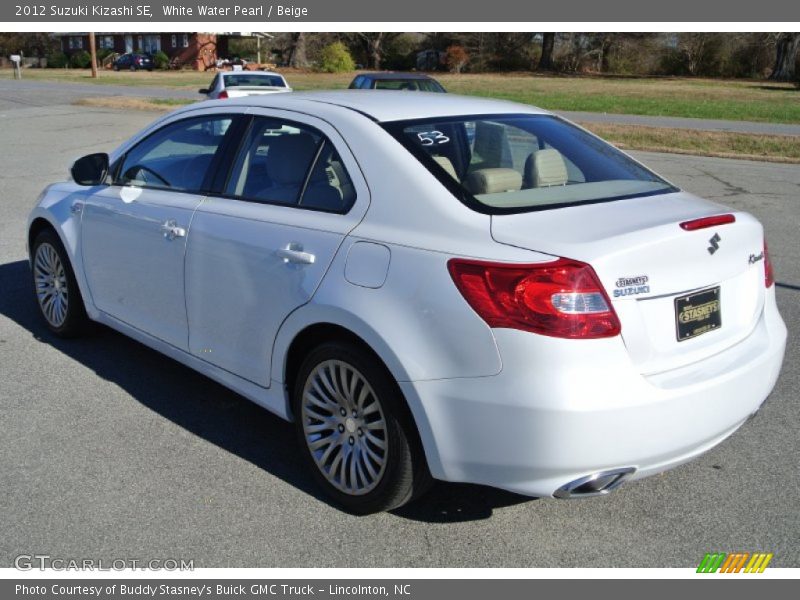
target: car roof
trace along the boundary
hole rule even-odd
[[[332,91],[295,92],[281,94],[250,96],[232,99],[207,101],[201,104],[210,106],[237,105],[274,108],[304,112],[314,115],[320,113],[322,107],[335,110],[350,110],[364,115],[375,121],[386,122],[417,119],[472,115],[515,114],[550,114],[534,106],[501,100],[432,92],[401,92],[389,90],[336,90]],[[190,110],[198,105],[191,105],[184,110]]]
[[[415,80],[432,80],[433,78],[423,73],[399,72],[376,72],[374,73],[364,73],[357,75],[360,76],[367,77],[372,79],[381,80],[414,79]]]

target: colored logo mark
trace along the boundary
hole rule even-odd
[[[699,565],[696,572],[699,573],[737,573],[741,572],[748,573],[763,573],[766,568],[773,557],[773,553],[745,553],[706,553]]]

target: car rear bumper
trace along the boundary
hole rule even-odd
[[[636,479],[672,468],[707,451],[737,430],[761,405],[773,388],[782,365],[787,330],[775,306],[774,288],[768,291],[765,311],[751,334],[742,342],[696,364],[647,377],[635,371],[620,337],[601,340],[563,340],[504,329],[494,330],[504,367],[497,376],[400,383],[414,414],[433,476],[444,480],[484,484],[532,496],[552,496],[566,484],[604,470],[634,469],[627,479]]]

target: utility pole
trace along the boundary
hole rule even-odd
[[[97,57],[96,46],[95,33],[90,31],[89,36],[89,41],[91,60],[91,78],[98,78],[97,65]]]

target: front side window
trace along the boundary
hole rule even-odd
[[[194,118],[169,124],[146,138],[126,153],[115,180],[115,184],[168,189],[177,191],[196,192],[203,190],[203,184],[215,156],[232,121],[230,116]]]
[[[319,131],[301,124],[258,116],[253,122],[235,161],[225,189],[225,195],[251,201],[294,206],[334,212],[346,212],[355,200],[353,185],[335,148]]]
[[[609,144],[558,118],[546,115],[500,115],[421,120],[385,124],[386,129],[466,203],[477,210],[492,213],[508,213],[555,208],[561,206],[608,201],[676,191],[674,187]]]

